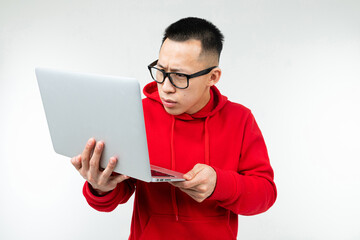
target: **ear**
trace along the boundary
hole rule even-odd
[[[208,86],[210,87],[214,85],[220,80],[221,74],[221,70],[218,66],[217,68],[213,69],[210,74],[211,74],[209,79]]]

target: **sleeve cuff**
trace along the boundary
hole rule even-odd
[[[234,173],[236,174],[238,173],[228,170],[224,170],[214,167],[213,168],[216,172],[217,176],[217,180],[216,185],[214,191],[210,197],[207,199],[211,200],[224,201],[230,199],[234,196],[237,191],[237,183],[235,178]]]
[[[114,199],[117,194],[118,194],[119,190],[119,188],[117,187],[113,190],[109,192],[102,196],[95,195],[92,188],[90,184],[86,181],[83,188],[83,193],[87,200],[93,201],[99,203],[106,203],[110,201],[108,200]]]

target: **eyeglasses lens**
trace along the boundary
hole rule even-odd
[[[182,88],[186,88],[187,86],[187,77],[184,75],[180,73],[171,73],[169,75],[171,79],[172,83],[175,87]],[[155,68],[151,68],[151,75],[154,80],[159,83],[162,83],[164,79],[164,73],[161,71]]]

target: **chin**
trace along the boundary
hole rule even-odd
[[[177,109],[169,108],[164,107],[164,108],[168,114],[175,115],[180,115],[180,114],[184,113],[181,109]]]

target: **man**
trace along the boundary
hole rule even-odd
[[[72,163],[87,181],[84,186],[83,193],[90,206],[100,211],[112,211],[118,204],[125,203],[135,191],[135,200],[132,219],[130,239],[235,239],[238,231],[238,214],[251,215],[262,213],[272,206],[276,198],[276,189],[273,179],[273,171],[270,165],[266,147],[261,133],[250,110],[239,104],[230,102],[215,86],[221,75],[221,70],[218,66],[220,54],[222,49],[223,35],[211,22],[197,18],[185,18],[174,23],[166,29],[159,55],[159,59],[148,66],[151,76],[155,81],[145,86],[144,91],[146,97],[143,102],[149,152],[151,163],[184,173],[185,181],[172,183],[147,183],[121,175],[111,174],[118,159],[111,158],[105,170],[99,170],[99,161],[104,143],[100,141],[96,143],[94,139],[89,140],[82,154],[72,159]]]

